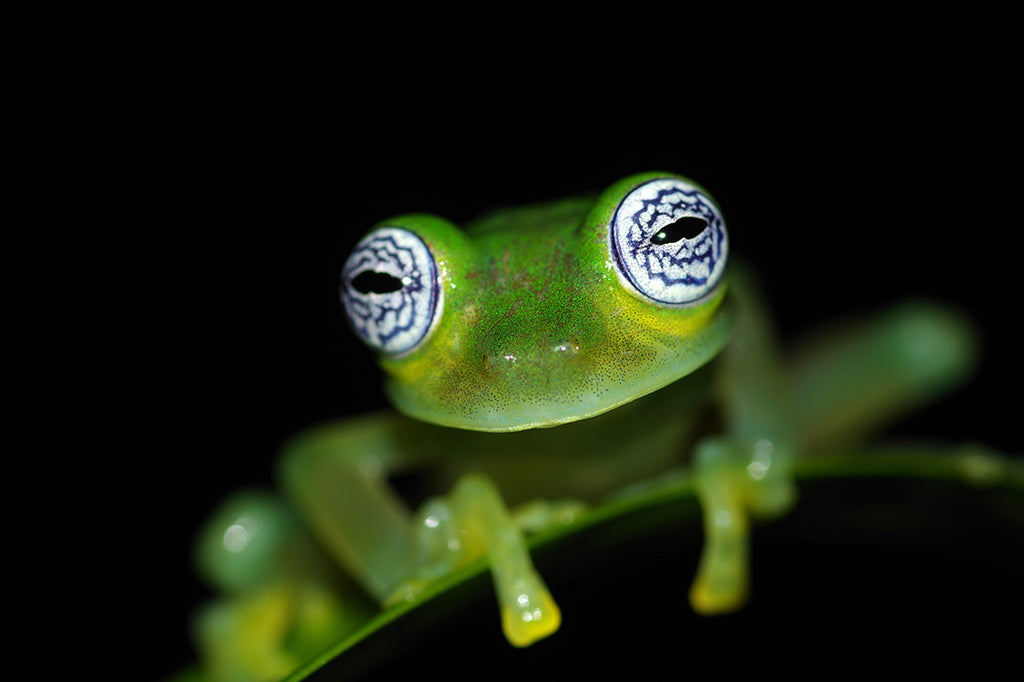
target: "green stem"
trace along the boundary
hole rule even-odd
[[[943,480],[958,480],[970,485],[1007,487],[1024,491],[1024,459],[1008,457],[976,447],[965,447],[957,450],[929,451],[913,446],[892,446],[887,448],[867,451],[802,457],[793,462],[793,475],[799,479],[854,477],[913,477]]]

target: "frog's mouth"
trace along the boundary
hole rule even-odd
[[[723,296],[720,304],[712,307],[699,325],[691,326],[683,336],[677,331],[670,340],[650,331],[617,336],[625,341],[617,345],[607,344],[595,351],[577,347],[570,341],[551,343],[550,355],[532,363],[510,354],[484,357],[477,366],[457,371],[425,370],[416,382],[404,383],[390,377],[385,387],[396,408],[408,416],[445,426],[488,432],[506,432],[551,427],[597,416],[651,393],[692,373],[715,357],[728,340],[734,318],[733,305]]]

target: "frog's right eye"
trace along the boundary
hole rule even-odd
[[[440,317],[443,306],[442,290],[438,281],[438,268],[429,248],[419,236],[405,228],[386,226],[374,230],[356,245],[344,266],[341,279],[341,296],[350,324],[363,341],[378,351],[389,354],[400,354],[414,349],[427,338]]]

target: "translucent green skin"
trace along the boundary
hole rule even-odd
[[[732,316],[722,304],[726,287],[689,306],[666,307],[630,291],[619,281],[608,247],[609,222],[620,200],[630,189],[650,179],[674,176],[651,173],[629,177],[611,186],[595,200],[577,199],[505,211],[475,222],[462,231],[442,218],[419,215],[400,216],[379,224],[404,227],[420,235],[437,260],[444,297],[443,315],[424,343],[399,357],[381,356],[380,363],[387,374],[387,393],[399,411],[424,421],[472,430],[507,431],[550,426],[595,416],[669,384],[709,361],[727,341]]]
[[[399,356],[380,357],[390,397],[405,416],[380,412],[325,425],[294,438],[281,457],[281,484],[304,523],[282,504],[248,498],[231,501],[204,531],[199,552],[205,573],[230,596],[214,605],[197,626],[208,679],[275,679],[314,651],[334,643],[360,621],[360,600],[330,564],[333,560],[382,605],[414,600],[432,581],[483,556],[491,565],[507,638],[521,647],[557,631],[561,617],[555,602],[533,568],[523,542],[523,530],[567,522],[582,506],[541,504],[528,516],[510,513],[504,504],[568,497],[591,504],[628,483],[643,481],[673,466],[688,466],[705,515],[705,548],[689,600],[698,613],[721,613],[741,606],[747,591],[747,541],[751,515],[781,514],[794,500],[790,469],[794,456],[853,444],[891,418],[954,383],[972,366],[971,334],[957,317],[931,306],[908,305],[826,338],[808,354],[784,363],[754,285],[739,271],[693,306],[661,307],[623,287],[608,256],[608,222],[620,200],[637,184],[666,174],[644,174],[617,182],[595,200],[579,199],[497,213],[460,230],[444,219],[420,214],[381,222],[411,229],[423,239],[438,262],[444,293],[444,313],[421,345]],[[455,485],[414,512],[387,486],[387,474],[405,471],[443,472]],[[718,436],[694,438],[703,408],[713,395],[724,427]],[[226,547],[226,538],[239,526],[265,529],[242,549]]]

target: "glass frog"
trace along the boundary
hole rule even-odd
[[[783,362],[751,278],[730,261],[730,242],[721,208],[701,186],[679,175],[647,172],[614,183],[599,195],[496,212],[461,229],[441,217],[418,214],[398,216],[379,223],[356,245],[341,274],[341,296],[351,328],[377,354],[396,413],[373,413],[316,428],[292,440],[281,457],[280,478],[290,506],[275,497],[236,497],[212,520],[200,543],[199,560],[210,579],[232,595],[205,611],[198,621],[200,646],[211,679],[277,679],[352,628],[370,610],[356,597],[344,602],[337,564],[382,607],[415,599],[429,584],[482,557],[491,568],[505,636],[514,646],[528,646],[558,630],[562,613],[530,559],[523,535],[532,530],[566,522],[624,487],[682,467],[693,477],[704,518],[705,544],[688,599],[704,615],[735,610],[747,599],[749,519],[781,514],[795,502],[791,465],[799,454],[851,441],[964,376],[973,358],[970,333],[954,315],[935,307],[905,305],[834,339],[795,370]],[[411,472],[424,476],[433,494],[408,504],[390,482]]]

